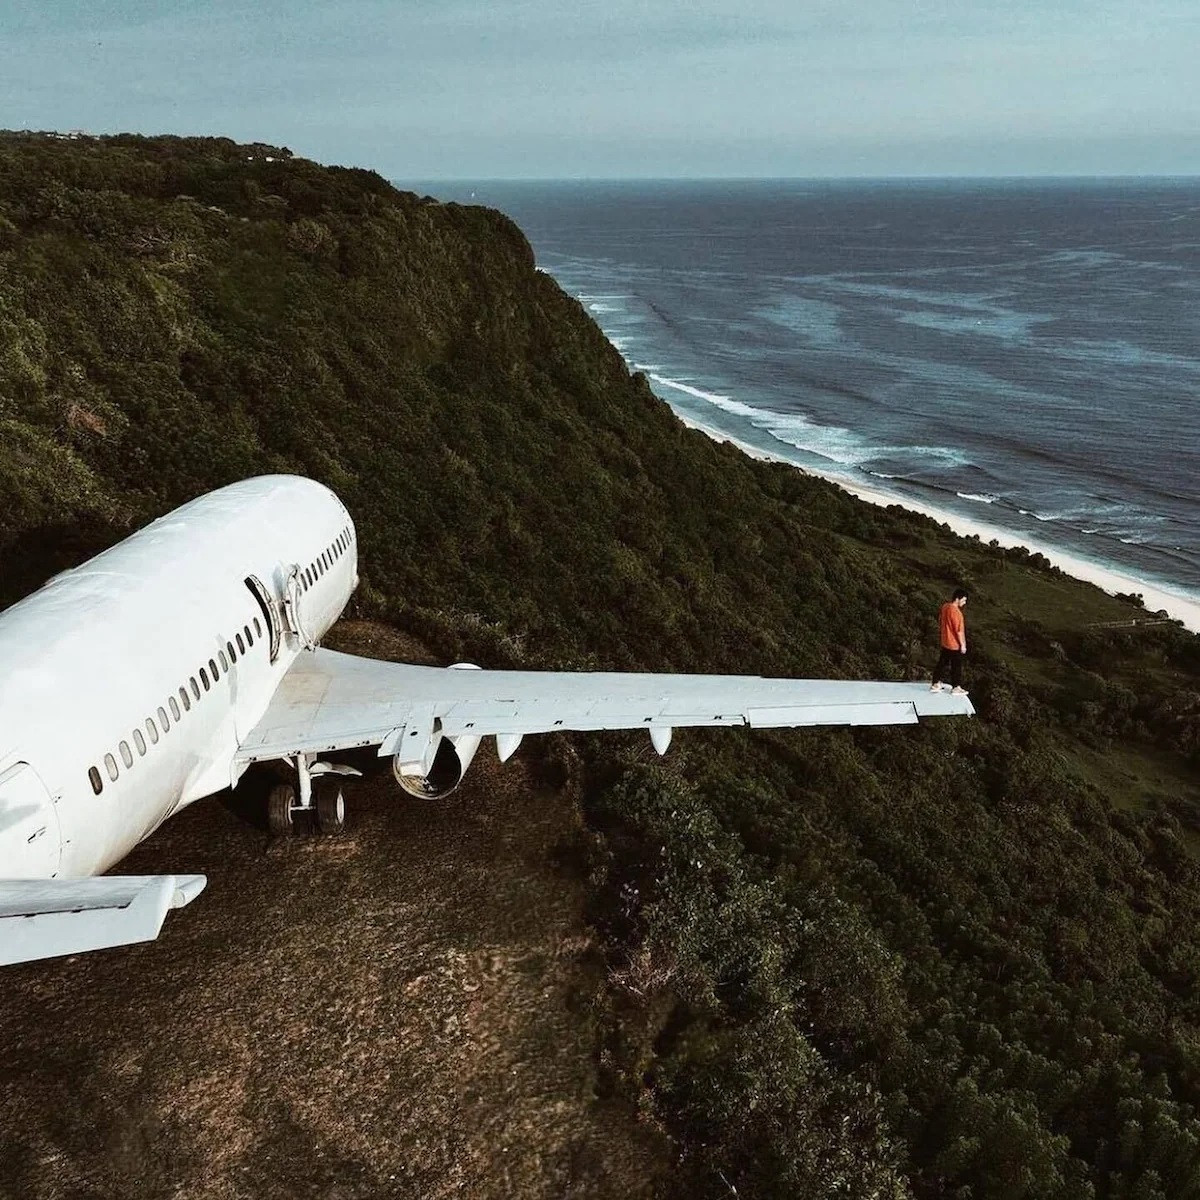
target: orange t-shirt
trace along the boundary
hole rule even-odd
[[[965,628],[965,622],[960,608],[951,600],[943,604],[941,608],[939,618],[941,646],[945,649],[954,650],[961,650]]]

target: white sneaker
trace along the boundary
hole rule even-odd
[[[952,695],[965,696],[969,694],[967,690],[961,687],[956,687],[952,689]]]
[[[942,689],[942,684],[938,682],[931,683],[930,692],[940,692]]]

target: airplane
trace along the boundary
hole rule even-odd
[[[103,876],[165,820],[194,802],[236,785],[251,764],[281,759],[295,775],[269,793],[267,822],[273,834],[285,836],[306,813],[325,834],[340,831],[346,819],[342,780],[360,773],[336,758],[350,749],[376,747],[405,793],[426,800],[444,799],[457,787],[483,739],[493,737],[501,763],[513,755],[525,734],[645,728],[656,751],[665,754],[675,726],[748,726],[752,728],[913,723],[920,717],[974,714],[967,697],[931,692],[927,684],[775,679],[743,676],[483,670],[464,662],[445,669],[378,661],[325,650],[319,643],[343,611],[358,583],[358,544],[354,521],[334,491],[305,477],[274,475],[243,480],[196,498],[74,569],[66,570],[0,616],[0,966],[156,939],[169,910],[187,905],[206,886],[204,875]]]

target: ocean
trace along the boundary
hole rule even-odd
[[[953,519],[964,518],[1048,552],[1059,551],[1194,600],[1200,599],[1200,179],[1160,180],[506,182],[398,184],[440,199],[493,206],[509,214],[529,236],[539,265],[581,301],[625,358],[684,419],[799,466]]]

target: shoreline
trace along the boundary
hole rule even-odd
[[[1113,595],[1134,593],[1142,595],[1146,617],[1153,617],[1158,610],[1164,610],[1192,632],[1200,633],[1200,601],[1079,556],[1044,545],[1032,544],[1010,530],[887,492],[840,476],[803,467],[781,454],[776,454],[750,444],[722,430],[710,426],[670,404],[682,423],[717,441],[730,443],[752,458],[785,464],[799,471],[825,479],[865,502],[884,507],[895,505],[931,518],[963,537],[975,535],[985,542],[994,540],[1006,548],[1021,546],[1033,553],[1040,554],[1065,573],[1081,581],[1090,583]]]

